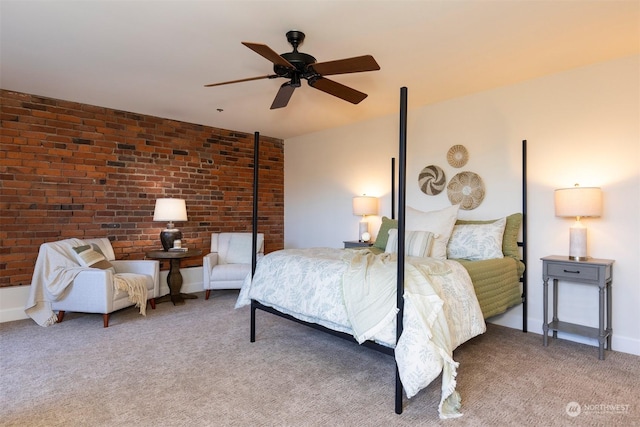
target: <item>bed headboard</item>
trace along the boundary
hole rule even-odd
[[[522,166],[522,174],[521,178],[522,192],[522,217],[521,222],[522,238],[516,243],[520,250],[520,259],[525,266],[525,270],[520,279],[522,286],[522,331],[526,333],[528,328],[527,319],[527,289],[528,285],[527,274],[528,251],[527,246],[528,233],[527,220],[527,140],[522,140],[521,152]],[[400,129],[401,127],[400,142],[400,150],[399,154],[400,160],[400,169],[398,173],[399,179],[398,190],[401,198],[398,202],[398,210],[400,216],[404,222],[405,208],[404,196],[406,192],[406,152],[402,147],[406,147],[406,135],[403,131],[404,128],[406,132],[406,113],[403,115],[402,111],[403,107],[403,102],[401,99]],[[395,211],[396,201],[396,184],[395,180],[396,172],[396,158],[391,158],[391,219],[396,219]],[[400,232],[401,227],[399,219],[398,232],[398,259],[404,259],[404,242],[400,242],[401,236],[404,236],[404,232]],[[398,273],[399,287],[400,285],[400,267]],[[402,303],[398,300],[398,307],[401,308]],[[404,281],[404,277],[402,277],[402,284]],[[402,254],[399,252],[402,247]],[[404,224],[401,229],[404,230]]]

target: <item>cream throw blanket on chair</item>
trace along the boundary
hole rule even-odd
[[[57,322],[56,314],[51,310],[51,301],[59,300],[67,287],[84,268],[75,261],[72,248],[83,244],[82,240],[76,239],[68,239],[60,241],[41,245],[33,273],[29,297],[25,309],[26,314],[41,326],[50,326]]]
[[[47,243],[40,246],[39,253],[35,266],[31,284],[30,293],[25,309],[26,314],[41,326],[49,326],[57,323],[57,317],[52,308],[51,303],[60,299],[66,289],[73,281],[80,272],[90,269],[89,267],[81,267],[76,260],[73,248],[85,244],[82,240],[73,238],[55,242]],[[146,315],[146,302],[147,298],[146,277],[142,275],[126,273],[114,274],[114,285],[117,289],[128,293],[130,301],[135,303],[140,309],[141,314]]]
[[[147,277],[143,275],[132,273],[118,273],[114,275],[114,285],[117,290],[127,292],[129,301],[135,303],[135,306],[140,309],[140,314],[146,317],[147,289],[146,285]]]

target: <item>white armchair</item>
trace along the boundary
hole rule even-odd
[[[65,311],[89,313],[99,313],[103,315],[103,326],[108,328],[110,313],[134,305],[135,302],[130,301],[128,291],[118,290],[114,284],[114,273],[130,273],[146,276],[147,299],[151,305],[152,309],[155,309],[155,299],[159,293],[159,261],[153,260],[115,260],[115,254],[108,238],[100,239],[86,239],[81,241],[87,244],[96,244],[100,249],[107,260],[112,265],[115,272],[109,269],[89,268],[78,273],[59,299],[51,301],[51,310],[58,310],[57,321],[62,322]]]
[[[231,232],[229,233],[212,233],[211,242],[211,252],[203,257],[203,286],[206,291],[204,299],[209,299],[211,289],[240,289],[245,278],[251,271],[252,247],[252,233]],[[260,258],[264,253],[264,233],[258,233],[256,252]]]

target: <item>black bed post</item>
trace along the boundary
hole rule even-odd
[[[406,150],[407,128],[407,87],[401,87],[400,114],[399,156],[398,212],[398,232],[397,255],[397,305],[398,311],[396,321],[397,328],[396,333],[396,343],[398,342],[403,330],[403,308],[404,302],[403,298],[404,288],[404,271],[405,249],[405,217],[406,195]],[[403,411],[402,398],[402,385],[396,362],[395,413],[400,415]]]
[[[259,170],[259,132],[254,132],[254,165],[253,188],[253,205],[252,228],[252,266],[251,271],[252,277],[255,272],[257,257],[257,244],[258,222],[258,192]]]
[[[395,219],[395,161],[395,157],[391,159],[391,219]]]
[[[522,328],[523,332],[527,332],[528,319],[527,300],[527,287],[528,283],[527,278],[529,267],[528,269],[527,249],[528,245],[527,232],[527,140],[522,140],[522,207],[523,217],[522,222],[523,232],[523,261],[525,265],[525,270],[522,278],[523,290],[522,297],[523,301],[522,306],[523,325]]]
[[[259,167],[259,132],[254,132],[254,165],[253,188],[253,205],[252,228],[252,250],[251,273],[252,278],[255,273],[257,258],[257,244],[258,222],[258,189]],[[255,316],[256,308],[253,300],[251,300],[250,342],[255,342]]]

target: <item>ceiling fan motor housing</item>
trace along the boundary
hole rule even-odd
[[[303,74],[308,71],[307,65],[316,63],[316,59],[312,56],[308,54],[295,51],[294,52],[286,53],[281,54],[282,57],[287,60],[290,64],[294,66],[296,71]],[[292,71],[290,68],[275,64],[273,68],[275,73],[280,76],[285,77],[291,77]]]

